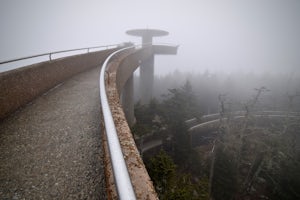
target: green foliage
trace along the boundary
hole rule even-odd
[[[295,145],[295,135],[299,134],[300,124],[298,120],[291,120],[291,124],[287,130],[284,135],[275,135],[271,141],[269,140],[266,141],[270,148],[270,153],[263,170],[260,176],[266,180],[267,190],[271,198],[275,200],[284,199],[290,200],[295,199],[300,199],[300,190],[299,192],[300,184],[300,153],[297,149]]]
[[[163,105],[165,117],[168,123],[171,124],[175,124],[182,123],[186,120],[194,117],[199,116],[199,108],[197,102],[198,102],[196,97],[193,92],[192,87],[189,81],[187,81],[181,88],[171,89],[169,89],[169,94],[165,95],[165,100],[163,101]]]
[[[207,178],[203,178],[196,182],[192,180],[191,175],[187,174],[183,174],[177,179],[177,183],[176,186],[166,199],[183,200],[207,200],[208,198],[208,180]]]
[[[287,159],[282,160],[280,167],[278,170],[267,171],[263,171],[263,173],[261,173],[261,177],[263,177],[266,181],[267,185],[267,189],[269,192],[270,199],[279,200],[283,199],[288,200],[300,199],[300,194],[299,190],[300,186],[300,160],[299,158],[295,160],[289,158],[285,158]]]
[[[174,160],[178,164],[180,163],[181,166],[187,165],[190,155],[192,151],[190,143],[190,137],[185,124],[185,120],[195,117],[200,115],[198,111],[199,111],[197,103],[197,99],[192,89],[191,85],[188,80],[181,88],[173,89],[169,90],[169,94],[166,97],[162,104],[163,111],[163,115],[168,125],[169,132],[173,137]]]
[[[180,164],[184,168],[194,162],[191,160],[197,160],[193,154],[190,144],[190,138],[185,124],[185,120],[189,119],[196,116],[200,115],[198,111],[197,99],[192,89],[190,82],[187,81],[182,87],[175,89],[170,89],[164,100],[161,104],[154,99],[147,105],[136,104],[135,109],[135,114],[137,121],[136,125],[131,129],[134,134],[139,136],[147,134],[153,134],[160,135],[161,138],[167,138],[168,136],[172,137],[172,148],[173,150],[172,155],[174,159],[176,164]],[[159,120],[155,120],[155,118],[159,118]]]
[[[293,118],[286,120],[272,120],[262,117],[258,120],[251,116],[251,112],[254,107],[263,88],[255,95],[253,106],[249,106],[246,115],[245,120],[238,123],[232,120],[223,121],[223,129],[219,129],[222,136],[218,137],[218,142],[214,166],[211,192],[211,196],[215,199],[242,199],[247,198],[252,199],[256,199],[262,196],[277,200],[282,199],[300,199],[300,193],[298,188],[300,188],[300,165],[299,148],[297,151],[297,137],[299,137],[300,124],[299,119]]]
[[[176,177],[176,166],[170,156],[167,155],[165,151],[161,150],[156,156],[152,157],[147,165],[147,169],[149,174],[151,178],[154,183],[156,189],[161,195],[159,196],[164,196],[164,194],[171,190],[174,186]]]
[[[160,199],[207,199],[212,198],[216,200],[221,199],[257,199],[263,196],[273,199],[300,199],[300,168],[299,145],[299,121],[287,117],[283,120],[279,119],[275,121],[262,118],[258,119],[254,117],[254,111],[264,109],[262,94],[269,91],[264,87],[257,89],[253,98],[246,103],[238,105],[228,102],[224,96],[219,96],[222,117],[229,117],[222,121],[217,138],[214,138],[215,154],[208,154],[207,148],[201,159],[198,152],[191,148],[190,138],[186,128],[185,120],[200,116],[198,101],[194,94],[191,84],[187,81],[182,87],[171,89],[161,103],[154,100],[148,105],[136,105],[136,114],[137,122],[133,132],[140,136],[146,133],[153,133],[166,138],[172,137],[171,148],[167,148],[168,152],[161,152],[146,163],[149,173],[159,194]],[[245,109],[246,113],[243,120],[238,121],[230,117],[230,110]],[[210,106],[213,97],[205,99],[200,95],[202,103],[206,102]],[[288,111],[292,111],[291,106],[293,102],[290,102]],[[211,91],[210,85],[205,90]],[[229,96],[232,90],[229,86]],[[208,186],[211,186],[209,196]],[[166,146],[170,147],[169,142]],[[155,120],[158,116],[159,120]]]
[[[149,105],[143,105],[138,102],[135,106],[135,114],[137,121],[137,123],[142,124],[151,124],[153,118],[158,111],[158,104],[156,100],[154,99],[152,99]]]
[[[190,174],[181,173],[175,169],[177,168],[172,159],[165,151],[161,150],[158,154],[150,159],[146,166],[149,174],[154,183],[157,192],[158,192],[160,200],[179,200],[208,199],[208,179],[204,177],[197,181],[193,181]]]
[[[131,130],[134,135],[141,136],[147,133],[150,133],[152,131],[151,126],[143,124],[140,124],[136,123],[131,129]]]
[[[294,160],[295,159],[286,159],[281,163],[281,167],[279,175],[279,182],[280,186],[278,191],[275,192],[274,199],[284,199],[289,200],[296,199],[300,199],[300,190],[299,192],[300,184],[300,155],[298,155],[298,159]]]
[[[159,134],[163,138],[167,136],[172,137],[172,148],[168,150],[172,158],[164,151],[160,151],[157,155],[151,158],[146,164],[148,172],[152,180],[159,195],[160,199],[181,199],[185,200],[196,199],[208,199],[208,178],[202,174],[201,161],[198,153],[191,148],[189,135],[184,121],[193,117],[199,116],[197,101],[196,97],[193,93],[191,83],[187,82],[181,88],[169,90],[169,94],[165,96],[164,102],[160,103],[155,100],[151,101],[149,105],[142,105],[138,103],[135,108],[135,113],[137,122],[133,129],[134,134],[141,136],[147,133]],[[155,119],[159,117],[159,121]]]
[[[147,105],[143,105],[138,102],[135,106],[135,116],[137,121],[135,125],[132,127],[132,131],[134,135],[143,136],[141,135],[150,134],[158,134],[162,132],[163,125],[164,126],[165,126],[164,122],[161,120],[155,120],[156,116],[160,116],[161,114],[161,105],[155,100],[157,99],[152,99],[150,103]]]
[[[228,200],[233,198],[237,190],[237,170],[235,161],[233,159],[232,155],[228,154],[229,153],[220,147],[216,149],[216,155],[214,167],[214,174],[212,184],[212,195],[215,200]]]

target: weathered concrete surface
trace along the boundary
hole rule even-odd
[[[84,71],[93,67],[100,66],[104,59],[116,49],[106,50],[77,55],[40,63],[17,69],[1,73],[0,74],[0,120],[7,116],[9,114],[13,112],[21,106],[23,106],[56,85],[62,82],[68,78],[76,74]]]
[[[126,62],[132,67],[138,67],[138,59],[143,57],[147,58],[147,55],[151,55],[151,53],[142,55],[139,54],[145,50],[140,50],[136,51],[128,51],[120,55],[109,64],[109,72],[107,77],[106,86],[107,95],[109,103],[113,116],[114,121],[122,150],[129,173],[131,180],[137,199],[149,200],[158,199],[157,195],[154,188],[147,171],[140,156],[140,154],[137,148],[124,114],[123,109],[120,103],[120,98],[119,94],[124,86],[127,80],[131,75],[132,69],[128,71],[123,71],[125,66],[119,64]],[[108,191],[107,194],[109,199],[118,199],[114,186],[114,181],[111,169],[111,165],[109,157],[109,153],[107,147],[105,147],[105,161],[107,180]],[[130,63],[127,59],[131,59],[132,57],[135,62]],[[104,136],[103,142],[107,145],[106,139]],[[118,72],[121,69],[124,73]],[[119,85],[119,90],[117,89]]]
[[[99,69],[94,69],[78,75],[69,80],[33,101],[32,103],[0,122],[0,199],[106,199],[105,192],[104,173],[102,167],[102,144],[100,140],[100,106],[98,80],[99,76]]]
[[[137,148],[132,134],[125,117],[124,111],[134,109],[127,105],[121,105],[120,101],[120,97],[127,81],[131,78],[133,73],[140,64],[142,62],[152,57],[156,52],[154,51],[161,51],[166,54],[169,50],[172,54],[177,52],[177,47],[170,47],[161,49],[159,45],[158,47],[152,46],[145,47],[135,50],[129,50],[121,54],[114,57],[107,70],[106,79],[106,90],[109,103],[113,116],[114,121],[122,150],[129,173],[137,198],[138,199],[158,199],[157,195],[139,152]],[[108,199],[117,199],[117,195],[114,186],[114,181],[112,173],[106,138],[104,135],[103,142],[104,144],[106,173],[107,181]]]

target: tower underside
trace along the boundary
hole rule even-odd
[[[138,53],[131,54],[129,59],[122,62],[122,66],[119,73],[121,78],[123,77],[122,81],[124,81],[123,89],[120,92],[122,101],[121,101],[124,112],[129,126],[133,126],[135,124],[134,107],[134,87],[133,73],[138,66],[140,70],[140,76],[139,87],[140,93],[139,97],[142,104],[149,104],[153,96],[154,72],[154,55],[176,55],[178,46],[154,45],[148,47],[148,46],[143,49],[135,51],[143,52],[142,54]]]

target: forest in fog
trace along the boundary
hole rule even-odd
[[[136,103],[135,108],[136,124],[131,128],[150,176],[161,199],[212,199],[219,200],[234,199],[238,200],[267,199],[300,199],[300,139],[299,135],[300,125],[299,113],[300,109],[300,78],[298,73],[283,74],[267,73],[258,74],[252,73],[234,73],[230,74],[205,72],[201,73],[181,73],[177,71],[165,76],[155,77],[154,90],[154,99],[147,105],[142,105],[138,100],[138,77],[135,77],[135,95]],[[191,132],[191,124],[187,123],[189,119],[195,119],[196,123],[200,123],[204,115],[218,113],[218,123],[216,129],[207,129]],[[257,113],[263,111],[282,111],[280,116],[258,116]],[[143,151],[147,145],[161,140],[161,145],[151,150]],[[236,111],[242,111],[240,119],[236,119],[232,114]]]
[[[202,108],[202,114],[218,113],[218,95],[226,95],[227,101],[233,105],[232,109],[234,110],[241,109],[241,106],[251,99],[252,96],[255,95],[255,90],[261,87],[265,87],[267,91],[263,96],[259,103],[263,105],[262,109],[267,110],[283,110],[287,108],[289,96],[297,95],[300,94],[300,72],[278,73],[267,72],[263,73],[253,73],[235,72],[229,73],[215,72],[211,72],[207,71],[203,72],[190,73],[186,72],[175,71],[169,74],[162,76],[155,76],[153,90],[154,90],[153,94],[156,100],[161,101],[169,89],[177,88],[183,85],[186,81],[190,81],[194,93],[197,98],[199,106]],[[139,101],[139,80],[136,75],[135,80],[135,101]],[[299,98],[297,102],[296,98],[294,102],[296,104],[293,109],[300,110]]]

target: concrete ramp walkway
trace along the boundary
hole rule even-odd
[[[0,199],[105,199],[105,194],[104,190],[105,186],[102,162],[102,150],[100,138],[100,111],[98,79],[99,77],[99,68],[79,74],[41,96],[19,111],[0,122]]]

